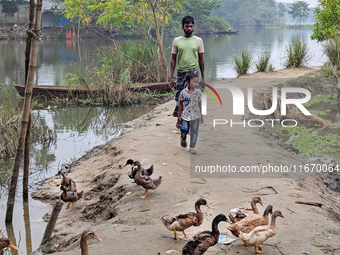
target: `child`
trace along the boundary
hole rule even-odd
[[[197,154],[197,151],[195,149],[198,133],[199,127],[199,122],[203,123],[203,116],[201,113],[201,90],[197,89],[198,83],[198,74],[190,70],[186,75],[185,80],[186,78],[187,87],[181,91],[179,98],[180,102],[178,112],[178,118],[177,122],[181,127],[181,132],[180,143],[183,148],[187,147],[186,138],[190,128],[190,144],[189,153],[193,154]]]

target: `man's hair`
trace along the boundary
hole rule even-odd
[[[184,26],[184,24],[188,24],[192,23],[194,26],[194,18],[191,16],[185,16],[184,18],[183,16],[182,22],[182,26]]]
[[[196,77],[198,77],[198,72],[196,71],[191,71],[187,72],[187,73],[185,77],[186,82],[190,82],[191,80],[192,79]]]

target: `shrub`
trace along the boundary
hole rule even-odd
[[[241,57],[236,56],[234,57],[236,73],[237,71],[238,75],[242,75],[247,73],[252,63],[252,56],[244,49],[242,52]]]

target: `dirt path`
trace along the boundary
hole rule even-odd
[[[194,210],[194,201],[203,196],[214,209],[203,207],[204,221],[200,227],[191,227],[186,231],[189,235],[199,231],[211,229],[212,219],[219,213],[228,214],[229,209],[242,206],[248,206],[252,197],[257,193],[268,204],[272,204],[275,210],[281,210],[285,218],[277,221],[277,234],[263,245],[264,254],[301,254],[304,250],[312,254],[324,254],[327,248],[336,250],[326,254],[340,254],[339,238],[340,232],[338,223],[325,211],[317,207],[295,204],[296,201],[322,202],[319,197],[300,186],[298,179],[284,178],[249,178],[190,178],[190,153],[179,146],[179,135],[175,133],[175,119],[171,115],[174,105],[173,100],[157,107],[154,111],[133,123],[136,128],[103,146],[94,149],[74,165],[69,176],[76,180],[78,189],[86,191],[85,198],[76,203],[73,210],[68,213],[64,207],[57,223],[55,235],[48,244],[44,246],[44,252],[56,250],[54,244],[63,244],[57,249],[64,250],[60,254],[80,254],[78,237],[86,229],[93,229],[103,242],[89,241],[90,254],[120,254],[139,255],[164,254],[169,250],[181,251],[186,242],[180,232],[181,241],[176,243],[171,232],[164,227],[160,220],[162,216],[171,217],[177,214]],[[306,161],[295,154],[280,147],[274,142],[259,135],[257,129],[248,128],[212,127],[212,120],[223,114],[230,117],[233,102],[224,91],[218,90],[223,100],[223,107],[216,107],[208,102],[209,112],[200,128],[197,148],[200,155],[217,151],[224,151],[224,161],[236,166],[267,164],[278,165],[301,164]],[[163,182],[157,190],[149,192],[148,198],[140,199],[142,188],[134,187],[127,175],[129,167],[121,168],[129,158],[141,161],[144,167],[154,166],[154,177],[163,176]],[[263,88],[269,88],[284,78],[295,77],[315,70],[306,69],[278,71],[276,75],[270,74],[265,77],[253,77],[269,79],[254,79],[242,78],[219,81],[214,84],[229,82],[239,87],[246,93],[246,88],[251,87],[258,92]],[[240,239],[230,245],[217,245],[209,249],[205,254],[254,254],[254,247],[245,247]],[[43,198],[57,197],[59,187],[53,185],[54,181],[61,182],[56,178],[50,178],[41,188],[44,192]],[[221,222],[219,228],[222,233],[234,237],[226,230],[227,223]],[[242,121],[244,116],[234,117],[235,121]],[[277,192],[270,189],[259,189],[271,185]],[[211,146],[205,147],[207,141]]]

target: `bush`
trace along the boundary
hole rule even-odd
[[[340,65],[340,37],[337,37],[333,39],[330,39],[326,42],[323,45],[323,49],[329,60],[329,61],[333,67],[337,66],[339,69]]]
[[[271,55],[269,52],[268,54],[262,55],[263,56],[258,55],[258,62],[256,63],[255,64],[258,72],[266,72],[269,68],[269,60],[271,56]]]
[[[297,36],[295,40],[294,45],[290,44],[286,48],[286,59],[283,65],[287,68],[293,67],[294,68],[302,67],[306,66],[310,58],[309,52],[307,48],[307,44],[302,42],[299,36]]]
[[[235,68],[238,75],[242,75],[247,73],[252,63],[252,58],[250,54],[244,49],[242,52],[241,57],[235,56],[234,58],[236,66]]]

